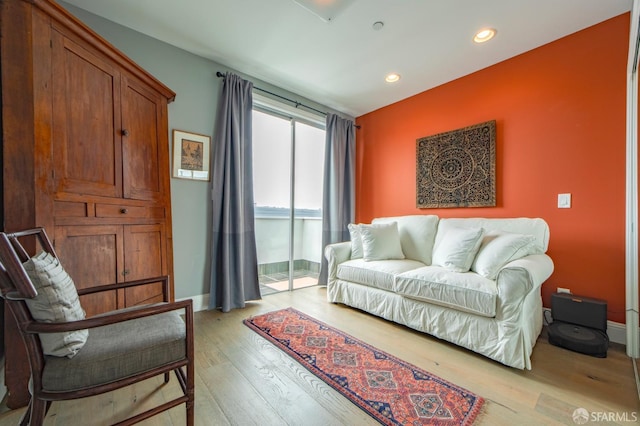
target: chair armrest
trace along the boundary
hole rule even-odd
[[[86,295],[106,291],[125,288],[158,282],[162,282],[163,292],[163,302],[169,302],[169,276],[165,275],[164,276],[152,277],[132,281],[98,286],[87,288],[77,289],[78,295]]]
[[[333,280],[335,280],[337,273],[337,268],[338,264],[342,263],[350,259],[351,251],[351,241],[346,241],[348,242],[343,242],[326,245],[324,253],[326,258],[328,262],[328,284]]]
[[[26,325],[25,331],[29,333],[52,333],[74,331],[103,326],[168,312],[176,310],[184,309],[187,318],[193,317],[193,303],[191,299],[188,299],[177,302],[146,305],[113,311],[82,320],[59,323],[31,322]]]

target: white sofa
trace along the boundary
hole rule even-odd
[[[413,215],[375,219],[371,225],[350,225],[351,241],[328,245],[325,249],[328,266],[327,296],[330,302],[348,305],[451,342],[518,369],[531,369],[530,355],[542,328],[542,304],[540,286],[553,273],[553,261],[546,255],[549,239],[549,227],[543,219],[517,218],[498,219],[476,218],[439,218],[433,215]]]

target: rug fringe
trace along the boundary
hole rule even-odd
[[[483,398],[483,402],[481,406],[476,408],[475,407],[471,414],[470,412],[471,421],[468,425],[478,424],[482,423],[486,417],[486,408],[489,401]]]

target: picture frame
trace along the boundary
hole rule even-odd
[[[211,140],[210,136],[174,129],[173,132],[173,154],[172,175],[174,178],[204,181],[210,181],[210,148]]]

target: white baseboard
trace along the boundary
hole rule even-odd
[[[611,342],[618,343],[626,346],[626,328],[625,324],[620,323],[607,320],[607,334]],[[551,315],[550,308],[543,308],[543,318],[546,318]]]
[[[623,324],[611,321],[607,321],[607,333],[611,342],[613,342],[621,344],[626,345],[626,328],[625,324]]]
[[[193,312],[203,311],[208,309],[209,299],[209,294],[201,294],[203,295],[198,295],[186,298],[176,299],[176,301],[179,301],[191,299],[193,302]]]

